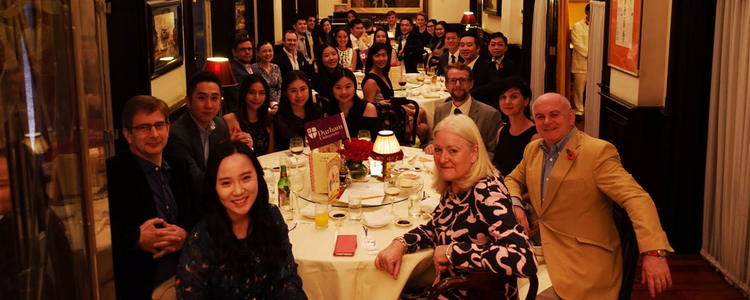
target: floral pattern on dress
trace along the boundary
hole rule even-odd
[[[407,244],[407,254],[426,248],[433,248],[455,242],[451,254],[453,268],[439,274],[433,283],[436,283],[445,278],[459,275],[472,271],[487,271],[525,278],[537,273],[537,261],[527,236],[523,233],[523,228],[517,221],[513,212],[509,194],[498,172],[492,177],[484,178],[477,183],[472,190],[462,194],[456,195],[449,186],[440,203],[432,214],[433,220],[406,233],[403,237]],[[466,291],[449,290],[440,295],[440,299],[466,299]],[[402,295],[402,299],[422,299],[427,297],[427,290],[412,292],[407,291]],[[505,299],[518,299],[518,289],[515,284],[506,287]]]
[[[269,95],[267,102],[273,101],[278,102],[280,98],[281,92],[282,80],[280,68],[274,63],[270,63],[270,72],[266,72],[259,63],[254,63],[253,66],[255,66],[261,75],[267,83],[269,87],[268,95]]]
[[[253,265],[254,275],[247,277],[236,276],[234,269],[231,265],[222,264],[218,259],[217,246],[207,231],[207,223],[205,219],[198,223],[185,241],[177,272],[177,299],[185,300],[192,299],[307,299],[302,287],[302,281],[297,272],[297,265],[294,260],[288,236],[288,230],[279,210],[276,206],[269,206],[268,213],[272,215],[273,221],[279,231],[283,236],[284,251],[287,255],[286,261],[275,270],[264,270],[258,250],[260,246],[247,239],[242,240],[253,258],[248,263]]]

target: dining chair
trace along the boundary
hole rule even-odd
[[[467,299],[496,299],[503,298],[505,293],[505,286],[516,281],[518,277],[489,272],[473,272],[467,274],[446,278],[437,283],[430,291],[427,300],[436,300],[443,291],[451,289],[467,290]],[[538,279],[535,273],[529,279],[529,289],[525,300],[535,300],[538,290]]]
[[[390,104],[375,104],[378,112],[378,117],[382,127],[381,129],[393,130],[401,145],[410,146],[414,145],[416,142],[416,132],[419,124],[415,121],[411,123],[412,129],[412,136],[407,140],[406,133],[406,129],[409,124],[409,117],[406,111],[402,106],[405,105],[410,105],[414,107],[417,112],[419,109],[419,105],[416,101],[410,100],[404,97],[394,97],[390,99]]]

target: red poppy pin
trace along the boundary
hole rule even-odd
[[[574,159],[576,155],[575,152],[568,149],[566,149],[566,154],[567,152],[566,156],[569,160],[573,160]]]
[[[501,63],[499,63],[499,68],[503,68],[503,64]]]

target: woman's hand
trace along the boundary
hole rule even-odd
[[[380,270],[385,270],[392,275],[394,279],[397,279],[400,269],[403,255],[405,251],[405,246],[398,241],[394,240],[388,247],[378,253],[378,256],[376,257],[374,262],[377,269]]]
[[[445,272],[451,268],[451,263],[448,259],[446,255],[446,250],[449,245],[439,245],[434,250],[433,260],[435,267],[438,272]]]

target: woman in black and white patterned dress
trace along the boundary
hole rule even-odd
[[[434,248],[434,263],[438,273],[435,283],[445,278],[469,272],[488,272],[502,273],[510,276],[527,277],[537,273],[537,262],[530,244],[522,226],[515,219],[509,194],[498,171],[492,166],[478,129],[473,121],[465,115],[454,115],[444,119],[435,128],[434,136],[436,173],[433,188],[442,194],[441,202],[432,214],[433,220],[394,239],[390,246],[380,252],[375,260],[375,266],[397,277],[403,254],[410,253],[426,248]],[[466,291],[450,290],[443,293],[439,299],[466,299]],[[427,290],[402,293],[403,299],[415,299],[426,298]],[[505,299],[518,299],[518,288],[514,284],[506,288]]]

